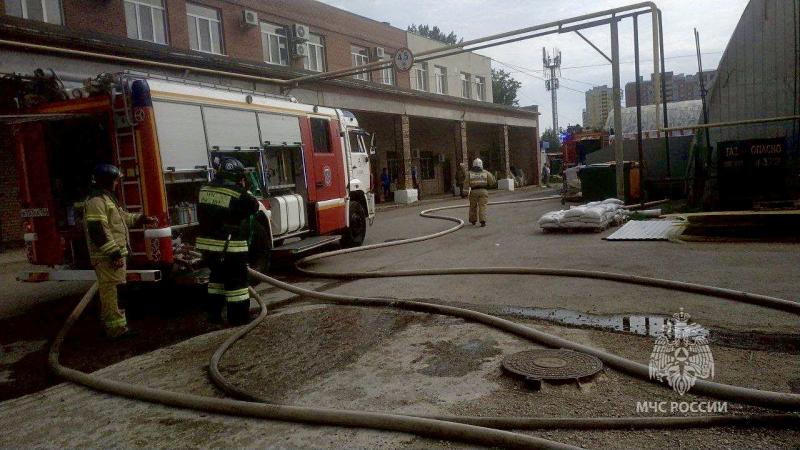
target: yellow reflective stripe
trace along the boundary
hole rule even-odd
[[[106,328],[111,329],[121,328],[127,326],[127,322],[126,318],[123,318],[119,319],[107,321],[105,323]]]
[[[207,238],[197,238],[195,242],[196,248],[201,250],[218,251],[220,252],[226,250],[226,241],[222,240]],[[247,252],[248,248],[247,241],[232,241],[234,240],[228,242],[227,248],[227,252],[238,253]]]
[[[200,204],[207,204],[227,208],[229,207],[232,199],[229,195],[216,192],[202,191],[199,194],[198,200]]]
[[[249,300],[250,297],[249,290],[246,288],[243,289],[235,290],[225,292],[226,302],[238,302],[242,301]]]
[[[115,241],[108,241],[99,248],[100,251],[105,253],[108,254],[112,253],[112,252],[120,249],[118,247]]]
[[[219,193],[228,195],[232,197],[237,198],[242,194],[234,190],[222,187],[212,186],[206,186],[202,188],[201,187],[201,191],[207,191]]]
[[[86,214],[84,217],[87,222],[94,221],[98,221],[107,223],[107,219],[105,215],[99,214]]]
[[[207,290],[208,294],[223,294],[225,293],[224,288],[224,284],[220,283],[208,283]]]
[[[225,240],[209,238],[202,237],[198,237],[196,240],[197,243],[201,243],[200,242],[209,244],[214,245],[218,244],[222,246],[225,242]]]

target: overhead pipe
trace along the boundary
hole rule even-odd
[[[693,130],[700,129],[717,128],[742,125],[778,122],[800,120],[800,115],[792,115],[788,116],[782,116],[766,118],[752,119],[745,119],[741,120],[720,122],[705,124],[698,124],[686,126],[673,127],[661,129],[659,131],[667,132],[672,131]]]
[[[653,17],[653,23],[657,25],[657,18],[658,8],[654,2],[642,2],[626,6],[610,9],[566,19],[551,22],[492,35],[423,51],[416,54],[415,58],[431,55],[443,56],[438,54],[449,50],[458,49],[466,51],[475,51],[466,47],[488,42],[555,27],[561,28],[565,25],[623,12],[638,10],[646,8],[650,10]],[[335,71],[303,76],[288,80],[289,83],[294,84],[340,76],[347,76],[353,74],[354,68],[349,68]],[[653,26],[654,53],[654,71],[658,73],[658,44],[660,40],[660,31],[657,26]],[[362,71],[373,70],[389,61],[377,61],[359,67]],[[555,34],[561,32],[557,29],[548,32],[545,34]],[[502,42],[490,44],[489,46],[502,45]],[[659,101],[660,97],[657,93],[655,101]]]
[[[185,70],[213,75],[244,79],[268,83],[273,83],[283,85],[287,84],[287,80],[218,70],[214,69],[209,69],[181,64],[168,63],[143,59],[88,51],[71,49],[59,47],[0,39],[0,45],[22,48],[47,52],[52,52],[65,54],[73,56],[80,56],[99,59],[145,65],[178,70]]]

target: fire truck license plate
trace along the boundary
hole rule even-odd
[[[21,210],[21,217],[24,218],[45,217],[49,217],[49,208],[28,208]]]

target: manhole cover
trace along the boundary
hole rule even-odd
[[[507,356],[502,363],[504,369],[514,374],[521,376],[530,381],[539,380],[578,380],[592,376],[601,370],[603,366],[599,359],[589,354],[563,349],[541,349],[524,351]]]

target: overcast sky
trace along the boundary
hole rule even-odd
[[[321,0],[326,3],[404,29],[411,24],[437,25],[445,32],[454,31],[466,40],[621,6],[636,2],[620,0],[507,0],[502,2],[488,0]],[[585,91],[596,85],[612,85],[611,65],[578,36],[572,33],[547,36],[477,51],[493,59],[492,66],[508,71],[523,84],[518,95],[520,106],[537,104],[541,113],[541,130],[552,126],[550,93],[546,91],[542,77],[542,47],[561,49],[562,55],[562,76],[558,93],[559,126],[582,122],[582,110],[585,106]],[[656,2],[663,11],[666,67],[677,73],[697,73],[693,27],[699,30],[704,70],[715,69],[748,0],[661,0]],[[634,79],[632,18],[620,22],[621,86]],[[640,16],[639,22],[641,73],[646,80],[652,71],[652,42],[649,16]],[[584,35],[610,56],[610,31],[608,25],[585,30]]]

